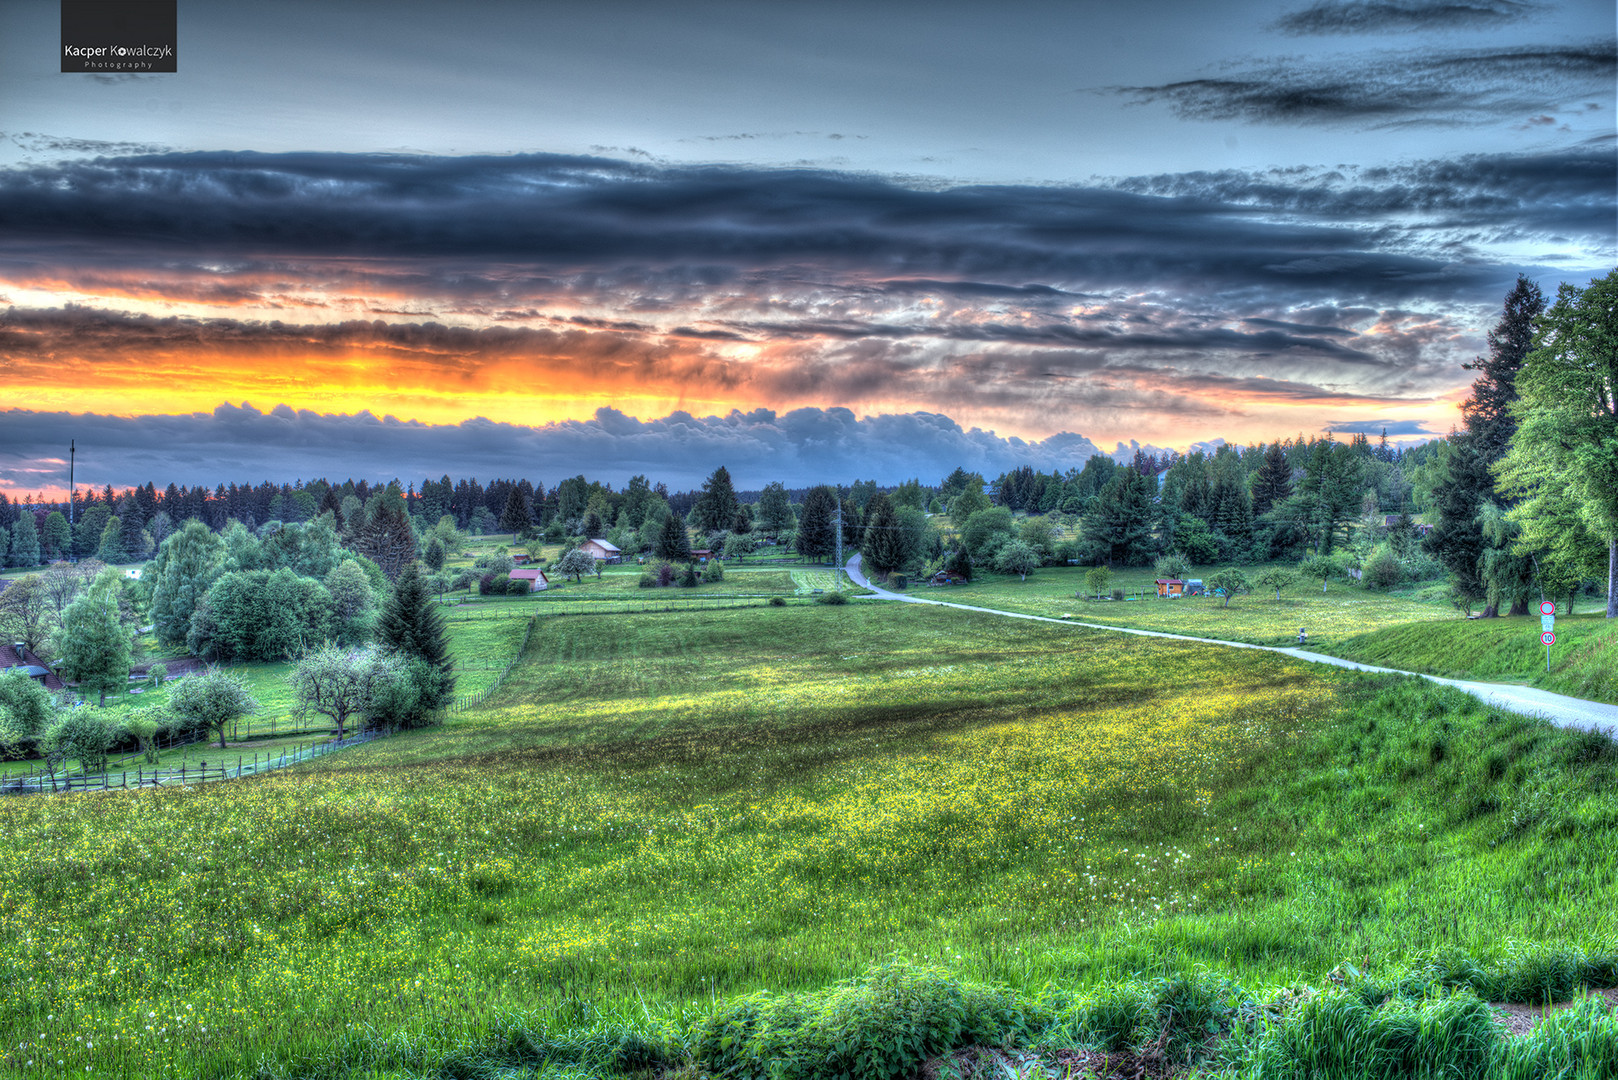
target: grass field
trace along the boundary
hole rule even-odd
[[[1319,582],[1301,582],[1284,591],[1280,600],[1260,589],[1232,598],[1227,608],[1219,598],[1201,597],[1157,599],[1150,569],[1123,570],[1114,574],[1113,586],[1146,598],[1120,601],[1083,596],[1085,568],[1041,568],[1024,582],[1015,576],[987,575],[964,586],[911,589],[917,595],[998,609],[1058,617],[1068,613],[1076,620],[1268,645],[1296,644],[1300,627],[1307,629],[1310,647],[1328,650],[1354,636],[1406,623],[1465,621],[1454,608],[1411,600],[1333,582],[1323,594]],[[1250,579],[1263,568],[1248,568]]]
[[[1401,625],[1351,637],[1334,648],[1332,654],[1377,665],[1444,676],[1526,684],[1577,697],[1618,704],[1618,622],[1598,613],[1555,617],[1556,643],[1548,651],[1540,641],[1541,625],[1539,615]]]
[[[1519,939],[1595,948],[1618,935],[1618,759],[1610,742],[1481,709],[1466,697],[1401,681],[1332,674],[1274,657],[914,606],[809,606],[541,622],[514,677],[481,709],[439,728],[356,748],[276,776],[186,789],[0,802],[0,1007],[1,1075],[420,1076],[388,1062],[469,1042],[496,1048],[513,1015],[549,1031],[601,1022],[688,1024],[741,991],[814,989],[893,957],[1029,991],[1205,968],[1254,985],[1320,978],[1342,960],[1389,969],[1417,950],[1453,946],[1487,958]]]

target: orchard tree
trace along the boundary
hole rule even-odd
[[[1104,566],[1097,566],[1086,572],[1085,580],[1087,592],[1095,595],[1098,600],[1102,598],[1103,594],[1110,588],[1112,574],[1110,569]]]
[[[1228,607],[1230,600],[1238,591],[1247,592],[1251,590],[1251,585],[1244,573],[1237,567],[1227,567],[1213,573],[1207,581],[1208,588],[1221,595],[1223,599],[1222,607]]]
[[[597,560],[588,552],[578,547],[565,553],[554,565],[555,572],[565,578],[571,577],[575,582],[581,582],[583,574],[594,572]],[[687,545],[686,558],[690,557],[689,545]]]
[[[1035,571],[1040,564],[1038,553],[1021,539],[1013,539],[1006,542],[995,555],[994,568],[998,573],[1008,574],[1017,573],[1022,581],[1026,581],[1027,576]]]
[[[329,641],[303,656],[288,676],[301,718],[313,712],[326,716],[336,725],[339,742],[345,737],[348,724],[361,715],[367,715],[391,692],[387,684],[404,679],[404,661],[399,655],[373,646],[345,649]]]
[[[187,729],[217,733],[221,750],[226,747],[225,730],[232,722],[257,710],[258,703],[242,675],[212,666],[201,672],[194,672],[176,681],[169,691],[167,709]]]
[[[1256,576],[1256,584],[1268,590],[1275,590],[1275,600],[1279,601],[1283,590],[1292,586],[1298,579],[1298,572],[1282,567],[1269,567]]]

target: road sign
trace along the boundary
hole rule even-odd
[[[1555,632],[1547,631],[1541,634],[1541,639],[1544,644],[1548,646],[1553,645],[1555,641]]]
[[[1554,630],[1555,615],[1546,614],[1541,616],[1542,631],[1547,632]]]
[[[1542,601],[1540,607],[1541,615],[1550,616],[1555,614],[1555,607],[1554,602],[1548,601]]]

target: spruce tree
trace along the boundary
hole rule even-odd
[[[419,722],[423,715],[440,709],[449,703],[455,686],[454,662],[448,651],[444,623],[441,615],[431,601],[429,588],[416,562],[412,561],[401,571],[378,624],[377,642],[397,653],[405,660],[417,683],[419,714],[405,720]]]
[[[671,514],[664,521],[654,546],[654,553],[658,558],[673,562],[685,562],[691,560],[692,550],[684,521],[677,515]]]
[[[1472,395],[1461,407],[1467,429],[1485,462],[1491,465],[1504,456],[1518,424],[1510,408],[1518,397],[1516,379],[1533,345],[1534,320],[1545,311],[1546,300],[1538,285],[1519,274],[1515,287],[1505,298],[1502,317],[1488,335],[1489,355],[1462,367],[1482,373],[1472,386]]]
[[[837,496],[830,487],[822,485],[811,490],[803,502],[803,512],[796,536],[796,547],[802,557],[809,560],[827,560],[834,556],[836,548],[836,528]]]
[[[885,575],[902,569],[907,555],[907,546],[898,514],[886,494],[878,494],[867,507],[867,522],[861,544],[861,551],[865,567],[879,575]]]
[[[1285,450],[1281,442],[1272,442],[1266,447],[1261,465],[1254,482],[1252,510],[1255,515],[1264,515],[1292,495],[1291,468],[1288,464]]]
[[[694,525],[706,532],[727,531],[733,528],[739,507],[739,502],[728,470],[723,466],[719,466],[704,483],[702,495],[698,498],[693,509]]]
[[[519,487],[512,484],[499,521],[500,530],[504,532],[519,533],[531,523],[530,513]]]

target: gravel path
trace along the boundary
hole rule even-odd
[[[1188,641],[1278,653],[1300,660],[1363,671],[1413,675],[1467,692],[1491,706],[1525,715],[1543,717],[1558,726],[1599,730],[1618,738],[1618,706],[1585,700],[1528,687],[1446,678],[1370,665],[1297,648],[1266,646],[1129,628],[999,610],[892,592],[870,583],[861,571],[858,553],[848,561],[846,569],[852,581],[874,593],[876,598],[955,608],[1026,620],[1079,626],[1132,635]]]

